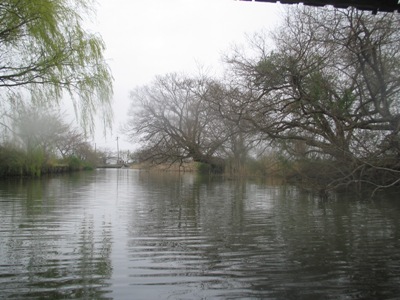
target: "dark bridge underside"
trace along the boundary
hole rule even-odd
[[[279,2],[283,4],[295,4],[302,3],[306,5],[317,6],[332,5],[338,8],[347,8],[351,6],[363,10],[370,10],[375,13],[379,11],[392,12],[400,10],[400,0],[339,0],[303,0],[305,1],[283,0],[278,1],[274,0],[254,0],[260,2],[273,2],[271,3]],[[251,0],[241,0],[244,1],[253,1]]]

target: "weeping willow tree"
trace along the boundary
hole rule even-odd
[[[1,109],[4,118],[7,110],[14,109],[29,101],[35,105],[44,107],[58,105],[64,97],[68,97],[72,100],[76,115],[84,128],[90,132],[94,131],[94,116],[100,114],[106,128],[111,125],[112,117],[111,101],[113,92],[111,72],[103,56],[105,45],[100,36],[91,33],[83,28],[84,16],[90,16],[93,12],[93,0],[2,0],[0,4],[0,87]]]

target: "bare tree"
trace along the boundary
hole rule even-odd
[[[89,147],[87,144],[87,140],[84,134],[77,129],[70,126],[67,126],[66,130],[60,135],[58,137],[55,143],[55,147],[63,158],[65,158],[69,156],[74,155],[80,156],[80,149],[84,149]],[[83,156],[82,158],[84,160]]]
[[[129,114],[130,118],[125,130],[131,139],[138,139],[144,146],[141,152],[141,157],[157,163],[170,162],[180,162],[190,159],[197,162],[208,164],[215,168],[221,168],[221,162],[222,149],[232,133],[226,127],[218,112],[211,109],[210,100],[213,96],[212,81],[206,78],[189,78],[175,74],[171,74],[161,77],[157,77],[152,84],[135,89],[131,94],[132,106]]]
[[[228,138],[221,149],[227,162],[226,166],[226,170],[233,174],[242,174],[246,173],[246,165],[249,159],[251,151],[255,149],[259,142],[259,135],[242,116],[241,104],[247,95],[228,82],[214,81],[210,86],[212,97],[208,98],[207,100],[213,113],[218,115],[224,127],[224,129],[228,134]]]
[[[241,90],[244,97],[234,105],[239,117],[263,134],[265,138],[297,147],[302,143],[304,156],[322,159],[331,162],[333,180],[327,185],[337,185],[363,181],[379,186],[390,185],[399,182],[399,141],[400,117],[399,112],[400,70],[399,66],[400,60],[398,49],[400,45],[398,29],[400,18],[395,14],[383,14],[373,15],[355,10],[305,8],[289,10],[282,28],[273,36],[274,46],[268,49],[265,39],[259,36],[252,40],[254,49],[258,51],[258,56],[253,60],[237,52],[227,60],[232,69],[234,78],[238,79],[237,88]],[[376,175],[380,173],[385,168],[385,178]]]
[[[65,124],[60,115],[54,112],[48,111],[44,111],[39,108],[31,106],[24,106],[14,113],[12,117],[12,126],[14,135],[14,139],[25,151],[30,152],[38,150],[42,151],[48,156],[54,153],[58,142],[64,138],[65,133],[69,130],[69,126]]]
[[[17,147],[21,148],[27,153],[32,153],[39,150],[47,160],[52,156],[65,158],[74,156],[84,161],[90,161],[95,162],[97,158],[91,146],[87,141],[85,135],[72,125],[65,122],[60,113],[31,106],[24,106],[12,116],[12,127],[14,143]]]

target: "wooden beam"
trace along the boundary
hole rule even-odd
[[[295,4],[302,3],[305,5],[316,6],[320,6],[331,5],[338,8],[346,8],[351,6],[361,10],[367,10],[371,11],[375,13],[379,11],[389,12],[400,11],[400,0],[302,0],[298,1],[292,0],[279,0],[281,1],[273,0],[254,0],[257,2],[266,2],[275,3],[279,2],[283,4]],[[255,1],[253,0],[240,0],[243,1]]]

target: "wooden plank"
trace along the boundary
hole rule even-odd
[[[374,12],[381,11],[389,12],[400,11],[400,7],[399,0],[307,0],[303,1],[287,0],[283,0],[279,1],[275,0],[254,0],[257,2],[266,2],[275,3],[279,2],[283,4],[295,4],[302,3],[306,5],[315,6],[333,5],[334,7],[341,8],[346,8],[352,6],[358,9],[365,10],[369,10]],[[252,0],[240,0],[243,1],[254,1]]]

